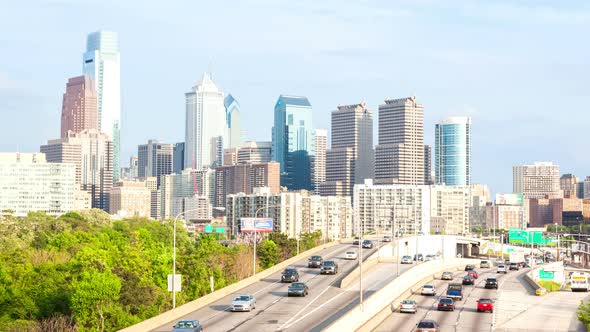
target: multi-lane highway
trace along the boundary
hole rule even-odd
[[[294,264],[298,268],[300,275],[300,281],[307,283],[310,289],[308,297],[287,297],[287,290],[288,284],[280,282],[281,272],[276,273],[260,281],[188,315],[181,319],[198,319],[206,331],[320,331],[330,323],[358,304],[359,290],[358,283],[347,289],[339,289],[340,281],[358,265],[357,260],[344,260],[344,254],[347,250],[354,249],[358,251],[358,247],[351,244],[340,244],[317,253],[327,259],[335,259],[339,265],[339,273],[335,275],[319,275],[319,269],[307,268],[307,259],[303,259]],[[395,276],[395,264],[390,263],[386,264],[381,263],[364,275],[363,281],[364,295],[368,296],[392,280]],[[251,312],[229,312],[229,306],[233,298],[239,294],[252,294],[257,298],[256,309]],[[158,332],[171,331],[174,321],[153,330]],[[364,249],[363,254],[366,258],[376,250]],[[403,266],[401,273],[411,266]]]

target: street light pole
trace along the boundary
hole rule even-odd
[[[256,274],[256,262],[257,236],[257,229],[255,224],[255,222],[253,226],[254,228],[254,237],[253,250],[254,248],[253,257],[253,276],[257,275]],[[254,214],[254,217],[257,218],[260,211],[263,210],[279,206],[281,205],[267,205],[257,209]]]

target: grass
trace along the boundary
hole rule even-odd
[[[559,291],[561,288],[561,284],[553,281],[539,281],[538,283],[544,288],[545,288],[547,292],[552,292]]]

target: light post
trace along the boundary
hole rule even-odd
[[[254,231],[253,255],[253,276],[257,275],[256,274],[256,256],[257,242],[256,244],[257,236],[257,230],[255,222],[253,225]],[[257,209],[255,212],[254,217],[257,218],[258,214],[258,212],[266,209],[280,206],[281,205],[267,205]],[[298,243],[299,245],[299,241],[298,239]]]

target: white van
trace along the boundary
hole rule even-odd
[[[570,277],[571,288],[572,292],[576,291],[580,291],[587,292],[589,288],[588,277],[588,275],[583,273],[577,272],[573,272],[571,276]]]
[[[507,271],[508,273],[506,265],[502,264],[499,264],[497,267],[497,273],[505,273],[506,275]]]

